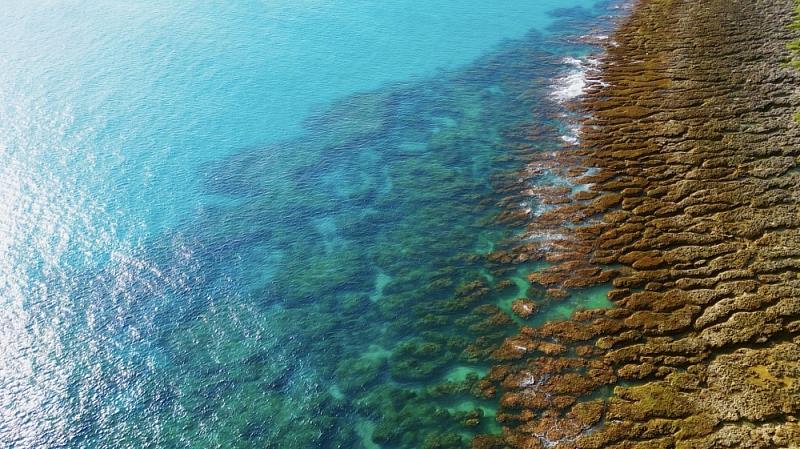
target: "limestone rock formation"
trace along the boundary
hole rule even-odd
[[[502,437],[476,438],[473,447],[554,448],[800,448],[800,241],[800,126],[792,119],[800,104],[797,93],[800,78],[787,63],[787,44],[798,36],[790,26],[794,5],[792,0],[641,0],[613,38],[602,63],[604,81],[588,93],[583,104],[592,116],[583,123],[581,148],[559,154],[543,154],[530,164],[537,170],[549,170],[590,188],[574,194],[567,189],[529,191],[553,206],[530,223],[524,244],[505,254],[492,255],[500,262],[548,261],[551,267],[530,276],[531,282],[556,293],[609,282],[614,309],[576,313],[572,320],[523,329],[493,353],[500,364],[478,385],[485,396],[498,395],[500,402],[498,419],[505,429]]]

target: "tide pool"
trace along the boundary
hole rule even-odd
[[[6,0],[0,14],[0,164],[0,447],[21,448],[444,448],[467,447],[473,434],[498,431],[491,400],[473,396],[470,386],[488,370],[490,350],[519,326],[498,304],[527,291],[518,272],[488,274],[483,255],[512,241],[518,230],[495,221],[504,197],[502,178],[524,167],[526,153],[562,149],[564,107],[554,91],[576,66],[569,61],[597,50],[577,39],[610,24],[611,4],[589,0],[431,1],[138,1]],[[542,316],[562,317],[570,311],[560,308]],[[561,307],[581,307],[580,295]]]

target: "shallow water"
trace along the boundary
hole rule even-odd
[[[522,322],[505,314],[510,299],[526,294],[525,269],[493,276],[479,257],[506,243],[518,230],[492,221],[499,210],[498,176],[522,168],[526,152],[556,150],[564,144],[563,99],[576,89],[557,80],[578,80],[572,60],[595,50],[576,38],[596,30],[612,11],[606,3],[587,0],[509,1],[500,6],[478,1],[382,2],[324,0],[296,2],[91,2],[10,0],[0,10],[0,25],[7,36],[0,44],[0,414],[0,446],[17,448],[216,447],[318,448],[464,447],[475,432],[497,432],[492,402],[473,398],[468,389],[490,364],[482,356]],[[544,311],[539,320],[561,318],[577,307],[600,305],[602,292],[585,292]]]

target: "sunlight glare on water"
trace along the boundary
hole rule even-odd
[[[513,149],[558,150],[563,105],[553,99],[554,80],[576,68],[565,61],[596,50],[576,39],[609,18],[609,3],[591,0],[509,0],[501,4],[475,0],[390,1],[138,1],[5,0],[0,13],[0,223],[0,448],[220,447],[351,448],[467,447],[472,434],[497,431],[492,402],[470,396],[469,386],[488,366],[469,353],[478,335],[495,344],[510,330],[489,329],[475,307],[507,300],[492,291],[502,279],[489,276],[480,259],[517,231],[491,221],[498,211],[493,175],[522,168]],[[475,427],[463,427],[466,416],[483,416]]]

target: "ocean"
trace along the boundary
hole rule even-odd
[[[568,106],[590,81],[586,76],[619,8],[614,2],[587,0],[428,0],[314,0],[152,1],[4,0],[0,12],[0,247],[0,448],[466,448],[474,435],[501,431],[494,414],[497,400],[474,396],[471,386],[492,367],[487,353],[523,324],[568,316],[575,307],[605,305],[604,291],[586,292],[554,305],[541,300],[541,312],[528,322],[510,312],[514,298],[542,299],[524,277],[539,266],[522,264],[511,270],[493,270],[484,256],[513,243],[521,224],[496,219],[510,209],[530,215],[546,207],[507,189],[533,151],[557,151],[578,142],[576,111]]]

